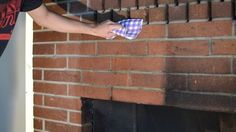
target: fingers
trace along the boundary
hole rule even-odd
[[[105,23],[109,25],[109,29],[112,30],[114,30],[122,28],[122,25],[119,24],[111,21],[109,20],[105,21]]]
[[[115,38],[116,34],[112,33],[113,32],[108,32],[106,36],[106,39],[111,39]]]
[[[111,26],[110,29],[114,30],[119,29],[123,28],[121,27],[123,26],[119,24],[115,24]]]

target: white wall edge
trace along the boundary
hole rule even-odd
[[[34,131],[33,118],[34,120],[33,111],[33,90],[33,73],[32,75],[33,67],[33,62],[32,64],[33,56],[33,21],[31,17],[26,13],[26,18],[25,16],[26,21],[25,38],[25,108],[25,115],[26,120],[25,125],[26,123],[25,130],[26,128],[25,132],[32,132]]]

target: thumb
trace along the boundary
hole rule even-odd
[[[112,24],[112,28],[111,26],[112,30],[121,29],[122,27],[122,25],[118,24]]]

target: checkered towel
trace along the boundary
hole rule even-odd
[[[143,19],[125,19],[127,20],[122,20],[117,23],[121,24],[123,26],[122,28],[117,30],[113,30],[113,34],[114,33],[117,35],[124,37],[128,39],[134,39],[138,36],[142,29]]]

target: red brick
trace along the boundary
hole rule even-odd
[[[113,43],[108,42],[104,43],[105,42],[101,43],[98,43],[98,54],[107,55],[145,55],[146,53],[146,48],[147,46],[146,42],[127,42],[129,43],[125,42],[111,42]]]
[[[53,31],[45,31],[43,32],[34,32],[34,42],[38,42],[53,41],[66,41],[67,39],[67,34],[65,33],[61,33]]]
[[[205,56],[209,54],[208,51],[208,41],[199,41],[196,40],[192,41],[168,41],[162,42],[164,41],[150,42],[148,44],[148,51],[150,55],[175,55],[192,56],[201,55]]]
[[[81,34],[74,33],[70,34],[69,35],[69,40],[74,41],[91,40],[89,41],[94,40],[104,40],[104,38],[99,37],[85,34]]]
[[[82,107],[81,100],[81,99],[64,98],[60,97],[46,96],[45,96],[44,100],[45,104],[45,106],[55,107],[69,109],[77,110],[81,110],[81,105]]]
[[[33,47],[33,54],[36,55],[43,55],[50,54],[54,54],[54,45],[52,44],[34,44]]]
[[[47,131],[54,132],[82,132],[82,128],[79,126],[70,125],[66,124],[59,123],[46,121],[45,124],[45,128]]]
[[[111,73],[94,72],[83,72],[83,81],[81,82],[87,83],[99,85],[120,85],[124,86],[128,84],[128,76],[127,74]]]
[[[235,87],[236,85],[236,77],[224,76],[189,76],[188,79],[188,90],[194,91],[211,92],[229,93],[235,93],[236,91]]]
[[[109,88],[101,88],[85,86],[71,85],[69,88],[69,95],[72,96],[78,96],[87,98],[100,99],[109,100],[111,97],[111,89]]]
[[[81,124],[82,122],[82,116],[80,112],[71,112],[69,113],[70,117],[70,122],[72,123]]]
[[[138,10],[131,10],[130,13],[130,17],[134,19],[144,19],[142,20],[147,21],[146,17],[147,19],[147,10],[145,9],[140,9]]]
[[[47,7],[49,10],[54,12],[58,14],[66,14],[67,12],[67,3],[58,4],[57,2],[57,4],[49,5]]]
[[[102,57],[97,58],[91,57],[85,57],[81,58],[82,57],[78,58],[69,58],[68,65],[69,68],[83,69],[90,70],[88,69],[95,70],[109,70],[110,68],[110,58],[104,57],[100,58]]]
[[[113,89],[112,94],[112,100],[116,101],[129,102],[141,104],[159,105],[165,104],[164,103],[164,94],[162,92],[158,91],[137,90],[119,89]]]
[[[72,71],[45,71],[44,76],[44,78],[45,80],[56,81],[73,82],[80,82],[80,72]]]
[[[89,5],[87,6],[91,9],[89,10],[103,10],[103,0],[89,0]]]
[[[35,70],[34,68],[33,73],[33,79],[36,80],[41,80],[42,78],[42,71],[40,70]]]
[[[164,38],[166,36],[165,25],[146,25],[144,26],[143,27],[143,28],[139,36],[137,37],[140,38]]]
[[[155,0],[138,0],[139,6],[146,6],[155,5]]]
[[[66,58],[33,58],[33,65],[34,67],[47,68],[65,68],[66,66]]]
[[[230,17],[228,18],[232,17],[232,5],[231,1],[227,2],[226,1],[224,2],[212,2],[212,17],[215,18]]]
[[[34,104],[37,105],[42,105],[43,104],[43,100],[42,97],[43,99],[42,95],[40,95],[34,94]]]
[[[174,21],[185,20],[186,22],[186,5],[180,5],[178,6],[169,6],[169,21]]]
[[[185,75],[178,75],[168,74],[166,78],[166,85],[165,90],[168,91],[172,91],[176,90],[180,91],[181,90],[183,91],[187,89],[187,84],[188,86],[187,81],[187,77],[189,76]]]
[[[42,29],[42,27],[36,23],[34,21],[33,24],[33,30],[38,30]]]
[[[163,71],[165,68],[165,59],[161,58],[155,58],[151,57],[147,58],[139,58],[135,57],[137,58],[116,58],[112,59],[112,70],[130,70],[147,71]]]
[[[136,1],[137,0],[121,0],[121,6],[122,8],[135,7],[137,6]]]
[[[179,4],[180,3],[193,2],[197,2],[197,0],[178,0]]]
[[[51,94],[62,95],[66,95],[67,93],[67,89],[66,85],[60,84],[53,84],[41,82],[34,82],[34,92],[43,93]]]
[[[51,119],[61,121],[66,121],[67,119],[67,112],[64,110],[59,110],[44,108],[38,107],[34,107],[34,116],[47,119]]]
[[[36,129],[40,129],[41,131],[43,127],[41,126],[43,126],[42,122],[43,124],[43,121],[39,119],[35,119],[34,117],[34,128]]]
[[[221,94],[206,94],[195,92],[190,92],[174,91],[170,91],[166,93],[166,105],[171,106],[173,106],[187,109],[200,110],[214,111],[223,112],[229,111],[233,113],[234,111],[235,113],[234,107],[235,109],[235,104],[234,102],[236,101],[235,97]]]
[[[168,35],[170,38],[174,38],[191,37],[207,37],[226,36],[231,36],[232,34],[232,21],[226,21],[222,20],[222,21],[201,22],[183,23],[181,23],[169,24],[168,29]]]
[[[158,3],[161,4],[171,4],[175,3],[175,0],[158,0]]]
[[[209,73],[218,74],[223,73],[225,74],[230,73],[230,59],[224,58],[168,58],[166,61],[166,70],[167,72],[176,73]]]
[[[120,8],[119,1],[120,0],[104,0],[105,5],[104,3],[105,9],[119,9]]]
[[[81,1],[77,1],[69,3],[70,5],[69,13],[81,13],[89,11],[88,10],[87,4],[87,0],[79,0]]]
[[[165,88],[166,86],[166,76],[164,75],[160,75],[144,74],[131,74],[130,76],[130,80],[129,84],[130,86],[143,87],[159,88]]]
[[[227,40],[221,39],[223,40],[213,40],[212,43],[212,54],[219,55],[236,55],[236,40],[230,39],[225,39]]]
[[[208,3],[201,3],[199,4],[190,4],[189,7],[189,18],[190,20],[201,19],[205,19],[207,20],[209,18],[208,13]]]
[[[159,7],[157,8],[149,8],[148,12],[149,10],[149,22],[153,22],[166,21],[166,7]]]
[[[57,44],[56,47],[56,54],[75,54],[90,55],[88,54],[94,55],[95,53],[95,44]]]
[[[233,62],[233,72],[236,73],[236,59],[234,59]]]

